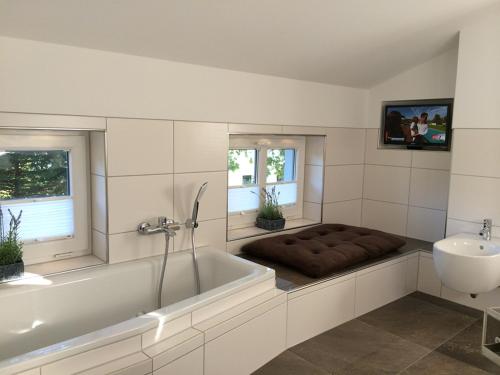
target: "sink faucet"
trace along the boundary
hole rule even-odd
[[[491,240],[491,235],[492,219],[484,219],[481,231],[480,230],[479,235],[483,237],[483,239],[488,240],[488,241]]]

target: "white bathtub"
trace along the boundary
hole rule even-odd
[[[88,349],[89,344],[95,345],[104,344],[124,335],[130,335],[176,317],[263,282],[274,280],[274,271],[270,269],[220,251],[204,248],[199,251],[199,264],[202,293],[195,296],[195,279],[191,255],[189,251],[173,253],[169,255],[163,295],[163,308],[154,311],[162,257],[158,257],[112,265],[107,265],[46,277],[35,277],[0,285],[0,374],[11,368],[20,368],[26,360],[37,365],[51,359],[60,358],[66,351],[73,353],[79,349]]]

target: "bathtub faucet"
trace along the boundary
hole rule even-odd
[[[148,222],[144,222],[139,225],[137,230],[140,234],[147,235],[159,233],[166,233],[168,236],[172,237],[176,235],[176,231],[180,229],[180,225],[173,220],[163,216],[159,216],[158,219],[157,225],[153,226]]]

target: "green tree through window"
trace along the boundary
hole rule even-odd
[[[46,151],[8,151],[0,152],[0,199],[16,199],[57,196],[66,196],[70,194],[69,183],[69,175],[68,152],[63,150],[50,150]]]

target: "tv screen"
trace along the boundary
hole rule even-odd
[[[406,102],[404,104],[392,103],[387,103],[384,105],[383,122],[383,142],[387,145],[399,145],[417,149],[439,149],[448,150],[450,144],[452,112],[452,100],[439,100],[434,102],[430,101]]]

